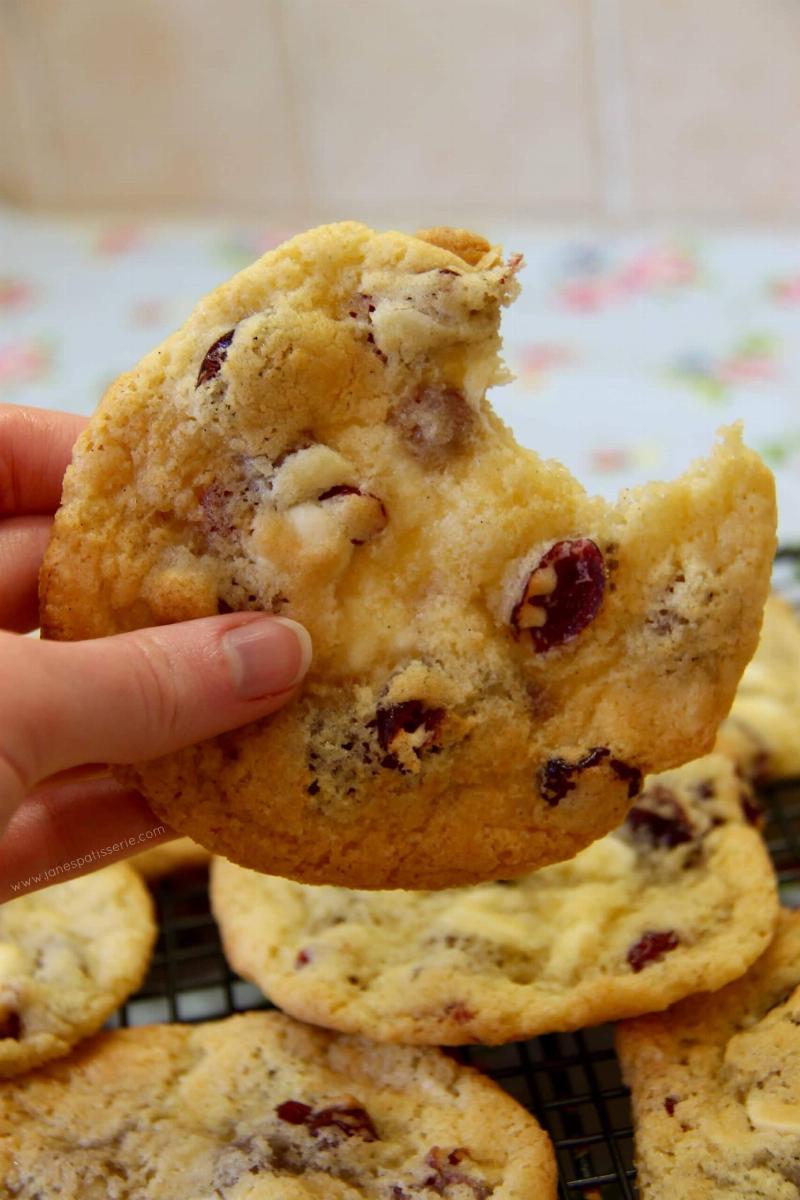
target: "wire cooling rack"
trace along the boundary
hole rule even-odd
[[[500,1047],[459,1048],[458,1057],[481,1068],[534,1114],[554,1142],[559,1170],[559,1196],[595,1200],[633,1200],[638,1196],[633,1165],[633,1135],[628,1092],[622,1082],[610,1025],[568,1034],[554,1034]],[[125,1026],[159,1021],[193,1021],[218,1019],[239,1011],[271,1007],[257,988],[235,976],[226,962],[209,905],[205,872],[194,871],[162,881],[154,890],[161,930],[149,975],[142,989],[120,1010],[116,1021]],[[779,876],[783,903],[800,907],[800,778],[771,785],[760,792],[766,818],[765,836]],[[776,586],[800,607],[800,548],[780,551],[776,568]]]

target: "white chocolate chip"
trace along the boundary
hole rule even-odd
[[[272,483],[272,496],[279,511],[310,500],[316,500],[321,493],[334,486],[348,482],[353,476],[354,468],[345,458],[327,446],[318,443],[290,454],[276,471]]]
[[[779,1099],[760,1090],[752,1090],[746,1099],[746,1111],[751,1124],[756,1129],[768,1129],[786,1133],[800,1133],[800,1100],[788,1101]]]
[[[0,942],[0,986],[28,973],[25,957],[15,944]]]

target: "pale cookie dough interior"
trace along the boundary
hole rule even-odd
[[[415,238],[348,223],[310,231],[279,248],[201,301],[185,326],[110,388],[77,448],[41,578],[45,635],[69,640],[230,610],[262,610],[296,617],[310,629],[316,657],[298,699],[271,719],[121,773],[171,826],[245,865],[310,881],[369,887],[437,887],[511,875],[570,856],[620,822],[646,774],[706,752],[754,647],[774,548],[774,486],[767,469],[730,429],[710,456],[675,482],[629,491],[616,506],[588,496],[564,468],[521,448],[491,410],[484,392],[508,376],[498,356],[500,309],[516,296],[520,262],[465,231],[436,230]]]
[[[437,1051],[378,1046],[304,1027],[277,1013],[251,1013],[214,1024],[140,1027],[101,1035],[68,1061],[0,1090],[0,1190],[20,1200],[57,1196],[64,1200],[292,1200],[556,1200],[555,1168],[550,1142],[531,1116],[497,1086]]]
[[[744,977],[716,994],[691,997],[667,1013],[622,1024],[617,1035],[624,1073],[633,1093],[639,1185],[643,1200],[709,1200],[757,1197],[761,1200],[795,1200],[800,1192],[800,912],[784,912],[773,944]]]
[[[0,1077],[15,1075],[48,1060],[68,1053],[77,1042],[93,1033],[140,984],[146,972],[156,934],[151,900],[139,876],[123,862],[85,876],[14,899],[0,906]]]
[[[650,779],[622,828],[581,852],[574,860],[510,881],[441,892],[367,892],[305,885],[261,875],[218,859],[212,866],[212,903],[231,965],[290,1014],[334,1028],[392,1041],[439,1043],[505,1042],[663,1008],[692,991],[721,986],[742,973],[768,945],[779,913],[773,869],[756,827],[752,795],[725,758],[712,756]]]

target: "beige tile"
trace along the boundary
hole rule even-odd
[[[0,199],[21,203],[28,199],[31,189],[30,141],[25,127],[24,76],[19,57],[18,24],[13,0],[0,0]]]
[[[681,213],[749,218],[788,218],[800,216],[800,5],[794,0],[621,0],[632,136],[631,160],[634,205],[644,214]]]
[[[299,172],[286,104],[273,0],[45,0],[10,0],[22,16],[29,51],[27,97],[36,115],[36,200],[43,204],[142,206],[160,207],[174,203],[189,208],[287,206],[298,200]]]
[[[453,219],[472,212],[574,214],[593,209],[599,198],[592,99],[588,0],[377,0],[281,0],[291,83],[311,194],[327,216],[367,215],[376,210],[397,212],[424,223],[441,215]]]

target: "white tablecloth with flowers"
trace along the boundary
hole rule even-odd
[[[517,381],[494,393],[494,403],[525,444],[565,462],[589,489],[610,496],[626,485],[674,475],[710,446],[717,426],[742,418],[748,442],[763,454],[778,476],[781,539],[800,542],[800,234],[648,232],[614,235],[597,231],[549,232],[490,224],[483,231],[525,257],[522,297],[504,317],[506,356]],[[164,222],[133,224],[107,220],[40,219],[0,210],[0,400],[90,412],[107,384],[182,321],[198,296],[295,231],[268,224]]]

